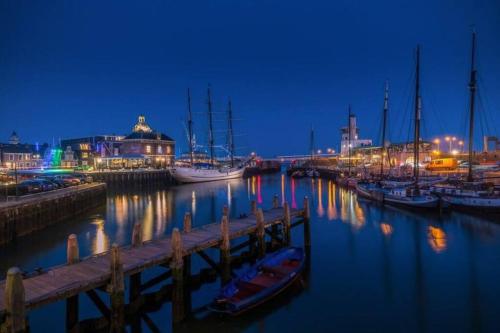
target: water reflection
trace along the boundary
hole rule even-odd
[[[93,240],[92,247],[92,254],[98,254],[107,251],[109,248],[109,237],[107,236],[105,232],[104,225],[105,221],[102,219],[96,219],[92,224],[96,226],[96,231],[95,236]]]
[[[387,223],[380,223],[380,228],[384,236],[388,237],[392,235],[393,231],[393,227],[389,224]]]
[[[447,248],[446,234],[443,229],[433,226],[429,226],[428,229],[428,242],[432,249],[437,253],[443,252]]]

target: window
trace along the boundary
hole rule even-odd
[[[151,152],[151,146],[150,145],[146,145],[146,153],[150,154]]]
[[[163,149],[161,145],[158,145],[157,150],[157,152],[160,156],[163,152]]]

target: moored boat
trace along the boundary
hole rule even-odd
[[[289,286],[298,278],[305,265],[305,255],[303,249],[295,247],[288,247],[268,255],[251,267],[241,275],[235,278],[222,288],[220,293],[209,307],[211,311],[233,315],[237,315],[249,310],[270,299],[286,289]]]

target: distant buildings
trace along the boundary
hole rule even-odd
[[[356,124],[356,116],[352,113],[349,118],[349,122],[348,126],[341,128],[341,155],[346,157],[349,153],[349,145],[352,153],[352,149],[365,146],[372,146],[372,139],[361,139],[359,135],[359,129]]]
[[[21,143],[19,137],[16,132],[13,132],[10,137],[8,143],[0,143],[0,167],[8,169],[23,169],[38,168],[43,166],[43,156],[48,147],[46,144],[41,146],[31,144]]]
[[[160,168],[172,165],[174,160],[175,142],[172,138],[164,134],[154,130],[146,123],[145,117],[141,115],[129,135],[125,136],[113,135],[107,135],[61,140],[61,147],[70,147],[75,153],[80,166],[85,167],[92,167],[95,169],[116,169],[127,168],[150,167]]]

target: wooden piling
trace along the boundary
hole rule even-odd
[[[276,224],[271,227],[272,238],[271,236],[271,248],[274,249],[278,247],[279,246],[279,242],[276,239],[278,235],[278,224],[277,226]],[[277,194],[276,196],[275,194],[273,198],[272,205],[273,209],[278,209],[279,207],[279,202]]]
[[[190,287],[191,279],[191,255],[186,255],[183,260],[184,288],[184,305],[185,313],[190,313],[192,305],[191,298],[191,285]],[[192,216],[190,212],[186,212],[184,216],[183,225],[183,232],[186,234],[191,232],[192,226]]]
[[[273,208],[279,208],[279,200],[277,195],[274,195],[273,200]]]
[[[251,214],[252,214],[256,215],[257,211],[257,205],[255,200],[252,200],[251,203]]]
[[[190,212],[186,212],[184,216],[183,225],[183,229],[184,233],[188,233],[191,232],[192,226],[192,216]]]
[[[223,210],[223,216],[227,216],[229,219],[229,209],[227,205],[224,205]]]
[[[260,207],[257,211],[256,218],[256,222],[257,228],[256,233],[258,244],[258,257],[260,258],[264,257],[266,252],[265,235],[265,228],[263,212],[261,208]]]
[[[21,270],[16,267],[8,269],[5,290],[5,320],[3,324],[1,332],[4,333],[14,333],[27,332],[27,322],[25,314],[25,292],[23,283]]]
[[[132,304],[140,297],[140,291],[142,280],[141,276],[141,272],[140,272],[130,275],[129,280],[129,303]],[[132,237],[131,241],[132,247],[136,248],[142,246],[143,243],[142,238],[142,223],[136,222],[133,227]]]
[[[291,235],[290,231],[291,227],[291,221],[290,208],[288,202],[285,201],[283,205],[283,211],[284,209],[283,216],[283,240],[285,245],[290,245],[291,241]]]
[[[307,196],[305,196],[304,199],[303,203],[304,213],[304,224],[303,222],[304,228],[304,245],[305,247],[309,247],[311,246],[311,242],[310,221],[310,215],[309,200]]]
[[[75,295],[70,297],[66,299],[66,331],[74,333],[79,332],[79,296]],[[70,265],[80,262],[79,253],[79,249],[77,237],[74,233],[68,236],[67,243],[67,264]]]
[[[113,244],[111,250],[111,262],[110,260],[111,278],[110,284],[108,287],[108,291],[110,295],[111,315],[110,332],[124,332],[125,327],[124,326],[124,282],[123,265],[121,259],[120,249],[117,244]]]
[[[172,234],[171,244],[172,248],[172,257],[171,261],[170,266],[172,273],[173,284],[172,301],[172,318],[173,324],[180,323],[184,318],[185,314],[184,310],[185,308],[184,301],[183,270],[183,248],[181,235],[178,228],[174,228]]]
[[[227,215],[223,215],[221,222],[221,235],[222,240],[220,246],[220,258],[221,268],[222,272],[221,281],[223,285],[229,281],[231,277],[231,270],[230,266],[231,262],[230,251],[229,222]]]
[[[132,237],[131,244],[132,242],[132,247],[138,247],[142,245],[142,225],[140,222],[136,222],[133,227]]]

